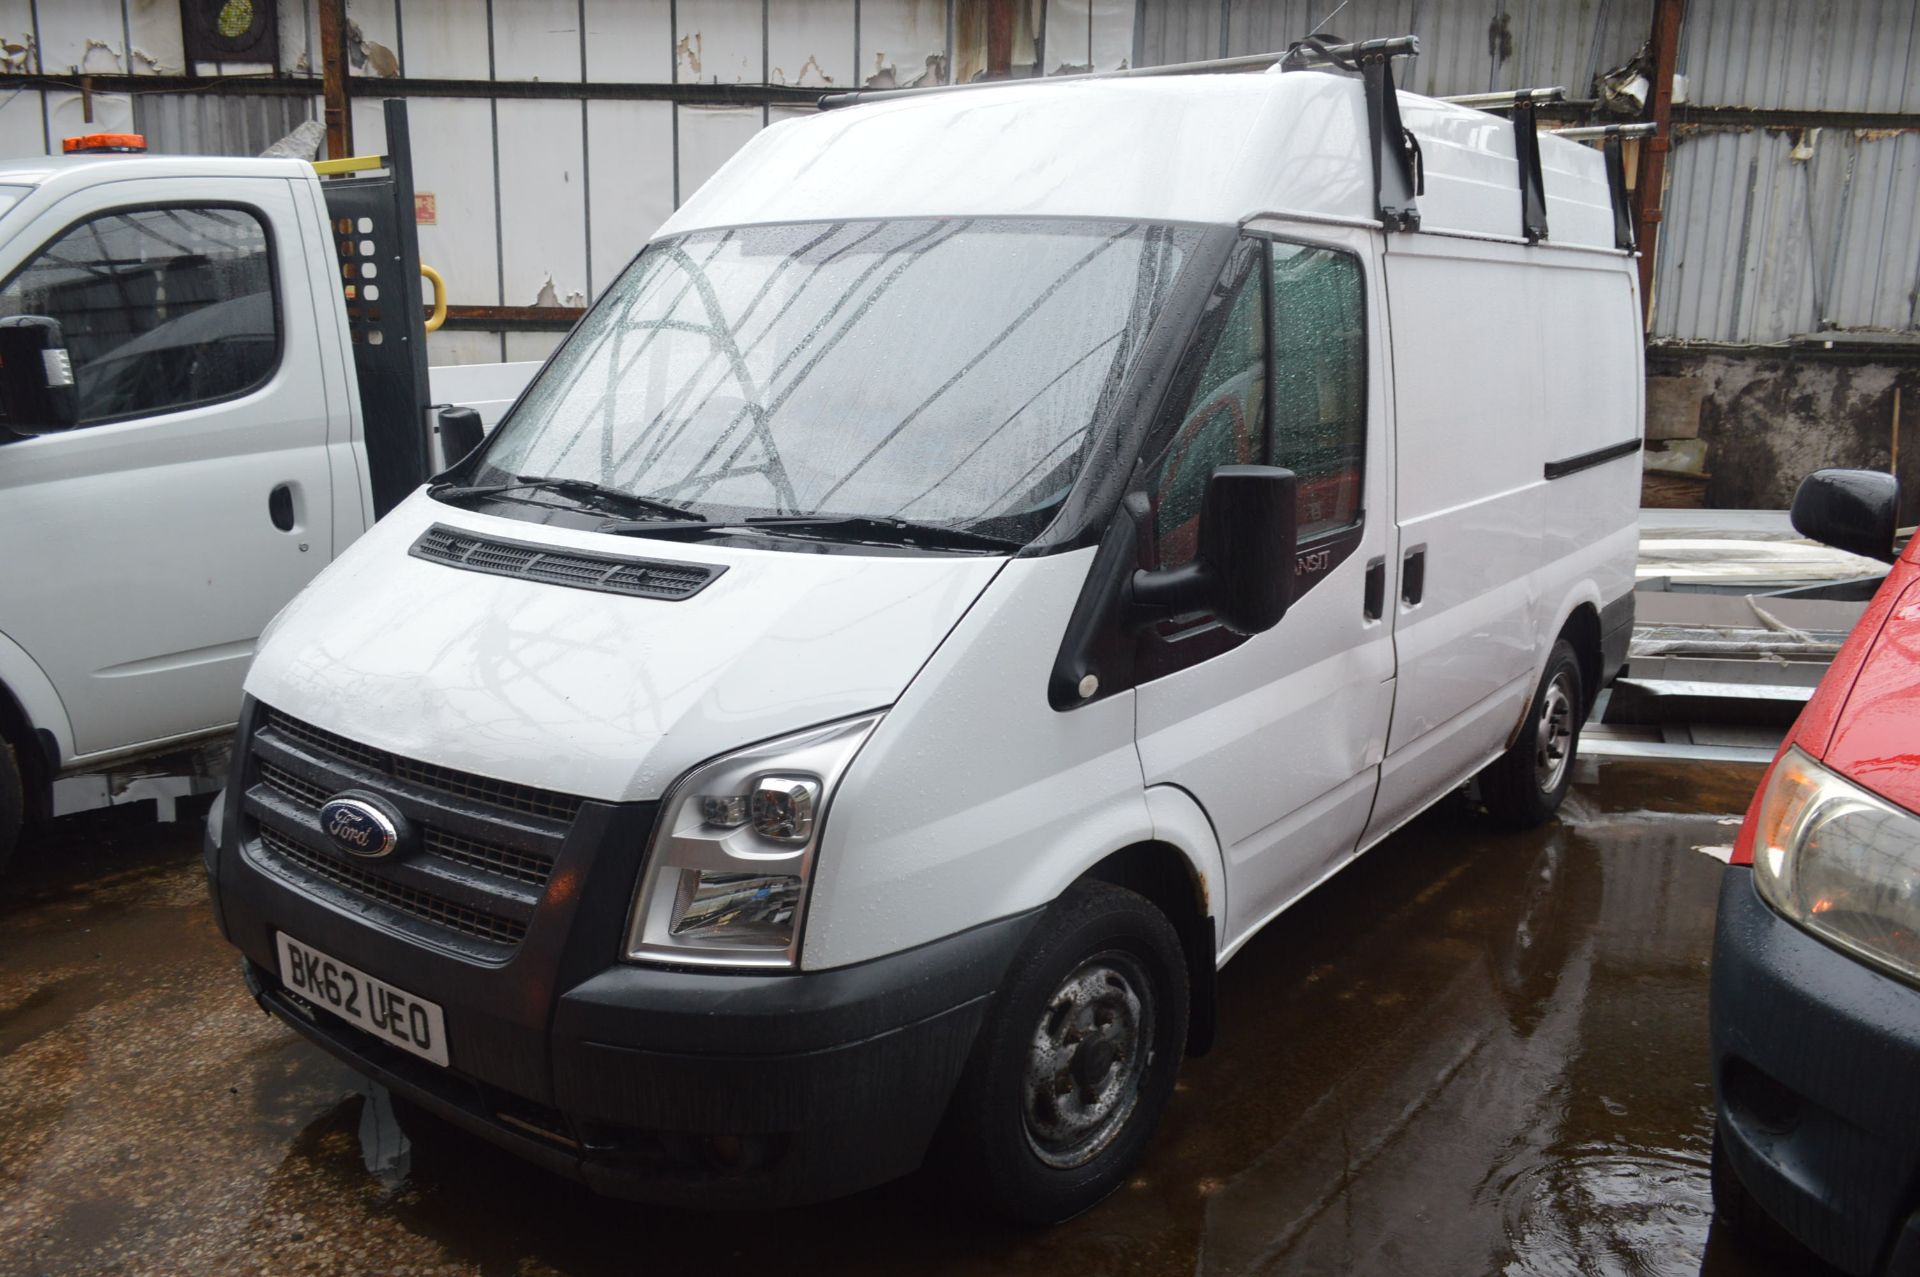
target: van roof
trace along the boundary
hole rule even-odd
[[[757,134],[661,228],[660,236],[719,226],[839,219],[944,216],[1070,216],[1236,225],[1255,215],[1287,213],[1374,222],[1364,88],[1355,77],[1308,71],[1014,83],[949,93],[905,94],[782,122]],[[1520,240],[1520,195],[1512,124],[1501,117],[1402,92],[1401,117],[1421,145],[1426,190],[1419,200],[1423,230]],[[1540,139],[1551,243],[1614,250],[1612,204],[1600,151],[1544,134]]]

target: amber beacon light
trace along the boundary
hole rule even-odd
[[[97,133],[63,139],[63,152],[68,155],[106,153],[143,153],[148,149],[144,135],[128,133]]]

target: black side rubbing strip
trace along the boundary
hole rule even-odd
[[[1544,467],[1544,477],[1548,480],[1558,479],[1639,452],[1644,444],[1639,437],[1561,460],[1547,462]]]
[[[420,535],[409,551],[413,557],[461,569],[581,589],[665,601],[681,601],[693,597],[727,571],[724,566],[603,555],[482,536],[435,524]]]

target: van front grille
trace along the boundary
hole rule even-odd
[[[438,928],[501,946],[517,946],[526,933],[526,923],[464,906],[436,894],[393,882],[371,870],[288,837],[264,824],[259,829],[260,843],[283,864]]]
[[[413,557],[461,569],[543,583],[661,601],[680,601],[693,597],[725,572],[725,566],[601,555],[481,536],[436,524],[425,531],[409,550]]]
[[[248,742],[248,781],[243,800],[244,854],[255,863],[309,894],[352,909],[426,943],[479,961],[496,962],[510,956],[530,928],[582,800],[574,796],[480,776],[390,753],[263,707]],[[335,848],[323,831],[318,813],[325,804],[349,790],[377,797],[397,810],[418,836],[387,859],[362,859]]]

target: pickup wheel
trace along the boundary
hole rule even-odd
[[[1142,895],[1107,883],[1084,882],[1072,888],[1036,923],[989,1012],[948,1115],[949,1150],[959,1185],[995,1214],[1035,1224],[1055,1223],[1085,1211],[1124,1183],[1156,1129],[1174,1084],[1187,1033],[1188,978],[1180,939],[1168,919]]]
[[[4,873],[17,845],[25,815],[25,793],[22,775],[13,747],[0,739],[0,873]]]
[[[1579,662],[1571,644],[1562,638],[1555,643],[1521,732],[1510,748],[1479,774],[1481,798],[1492,818],[1513,830],[1536,827],[1552,817],[1570,787],[1585,703]]]

